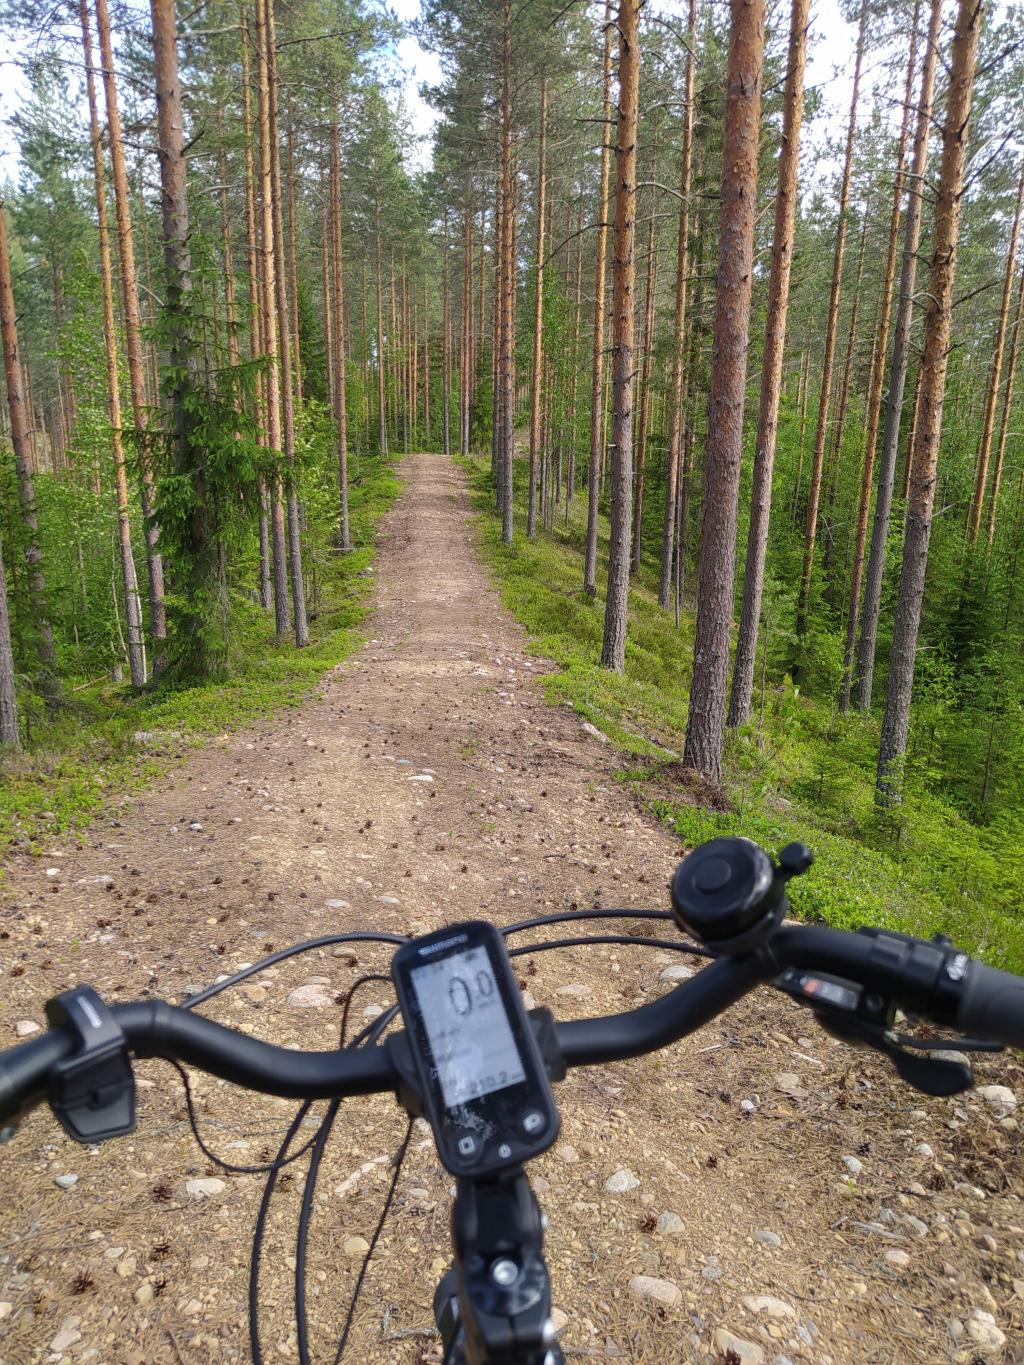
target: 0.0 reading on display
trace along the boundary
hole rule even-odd
[[[525,1071],[485,947],[478,946],[413,969],[411,978],[446,1107],[452,1109],[472,1099],[526,1081]]]

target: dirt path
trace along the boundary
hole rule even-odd
[[[196,751],[147,793],[96,825],[81,846],[58,839],[42,859],[14,861],[0,899],[5,1033],[13,1043],[17,1021],[41,1021],[44,999],[83,979],[121,1000],[149,992],[174,997],[287,942],[350,928],[422,931],[473,914],[508,920],[568,906],[660,904],[679,849],[614,780],[615,754],[566,709],[547,707],[533,678],[542,671],[474,557],[462,475],[438,457],[412,456],[401,467],[409,488],[388,517],[379,559],[374,638],[301,706]],[[688,1042],[649,1060],[578,1073],[560,1088],[563,1141],[535,1167],[549,1232],[556,1302],[569,1317],[563,1340],[577,1356],[635,1361],[859,1361],[1024,1360],[1024,1219],[1020,1134],[979,1100],[926,1101],[894,1083],[881,1063],[827,1040],[796,1007],[761,993]],[[164,1063],[141,1064],[139,1133],[92,1153],[65,1141],[47,1114],[35,1114],[3,1154],[4,1204],[0,1229],[0,1364],[192,1365],[249,1360],[244,1297],[250,1235],[263,1181],[215,1170],[190,1141],[179,1082]],[[408,1365],[429,1358],[430,1295],[447,1253],[448,1181],[417,1131],[369,1278],[347,1359]],[[310,1262],[310,1308],[316,1359],[329,1360],[359,1260],[352,1239],[370,1237],[404,1123],[392,1101],[380,1096],[343,1109],[319,1181]],[[214,1016],[277,1042],[331,1047],[341,1014],[332,997],[387,959],[374,949],[308,956],[209,1007]],[[621,1008],[667,990],[665,953],[600,948],[539,956],[523,967],[529,993],[567,1017]],[[293,1110],[197,1077],[198,1106],[208,1141],[236,1163],[268,1159]],[[289,1303],[302,1175],[297,1167],[276,1199],[269,1232],[263,1342],[268,1362],[297,1359]],[[662,1309],[630,1293],[638,1274],[677,1285],[679,1302]],[[357,996],[355,1020],[389,1001],[387,987],[374,982]],[[1022,1072],[1004,1062],[986,1064],[986,1079],[1021,1087]],[[605,1182],[624,1169],[638,1185],[614,1194]]]

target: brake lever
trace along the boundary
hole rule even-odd
[[[967,1039],[943,1040],[920,1040],[894,1032],[895,1004],[858,983],[825,974],[790,967],[773,984],[799,1003],[811,1008],[818,1022],[827,1032],[845,1042],[870,1048],[888,1057],[900,1078],[922,1093],[939,1097],[947,1097],[969,1090],[973,1084],[973,1072],[965,1063],[929,1054],[947,1048],[968,1051],[1000,1050],[998,1046]]]

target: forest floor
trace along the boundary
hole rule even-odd
[[[464,473],[437,456],[413,455],[400,466],[407,490],[383,521],[371,639],[303,703],[191,753],[145,792],[106,812],[81,841],[56,838],[40,857],[13,855],[0,902],[4,1032],[11,1044],[52,995],[83,979],[116,1000],[152,993],[176,998],[289,941],[356,928],[419,932],[478,914],[498,922],[578,906],[661,906],[681,847],[616,778],[617,752],[568,708],[547,705],[535,680],[545,670],[478,563]],[[567,1357],[645,1362],[907,1362],[1024,1360],[1024,1167],[1019,1130],[980,1096],[925,1100],[896,1082],[882,1061],[829,1040],[797,1006],[761,991],[696,1036],[652,1058],[574,1073],[557,1091],[564,1122],[559,1145],[531,1168],[550,1223],[547,1245]],[[5,1150],[0,1240],[0,1364],[182,1365],[249,1360],[245,1276],[262,1179],[224,1174],[204,1159],[190,1137],[179,1078],[162,1062],[140,1063],[139,1132],[94,1152],[74,1146],[38,1111]],[[424,1131],[416,1130],[361,1301],[347,1358],[382,1365],[437,1360],[430,1338],[432,1288],[447,1260],[449,1185]],[[308,1268],[314,1358],[331,1359],[363,1244],[372,1234],[405,1122],[391,1098],[353,1101],[342,1110],[320,1174]],[[331,1047],[341,1018],[335,998],[366,970],[387,970],[381,947],[309,954],[214,1002],[211,1015],[284,1045]],[[520,960],[529,994],[567,1018],[626,1008],[672,988],[661,973],[685,958],[638,948],[596,947]],[[295,1108],[195,1076],[196,1103],[208,1143],[236,1163],[269,1159]],[[275,1197],[268,1231],[263,1339],[267,1362],[297,1359],[291,1308],[295,1224],[303,1184],[298,1168]],[[979,1062],[985,1080],[1024,1090],[1024,1071],[1007,1058]],[[387,986],[373,982],[355,998],[356,1022],[390,1002]],[[630,1288],[636,1275],[668,1282],[664,1307]]]

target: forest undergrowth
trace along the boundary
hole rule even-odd
[[[58,832],[80,830],[102,804],[150,781],[192,746],[210,741],[276,709],[302,702],[325,672],[350,656],[361,640],[359,626],[367,612],[377,525],[401,488],[388,459],[364,460],[363,477],[350,488],[350,511],[353,548],[349,554],[330,553],[317,557],[319,607],[311,622],[311,644],[301,651],[275,640],[273,619],[249,598],[236,593],[232,605],[232,671],[227,681],[189,687],[154,686],[137,692],[126,683],[70,681],[58,709],[49,717],[41,707],[33,722],[31,747],[4,757],[0,785],[0,857],[14,844],[41,854],[44,840]]]
[[[646,557],[632,584],[624,675],[599,667],[605,603],[582,592],[578,565],[586,528],[586,498],[556,507],[551,527],[504,547],[488,460],[463,461],[471,477],[485,558],[501,584],[504,602],[528,630],[535,652],[560,666],[544,683],[549,701],[570,705],[628,755],[620,775],[655,813],[670,823],[687,848],[719,835],[743,834],[773,851],[798,838],[815,850],[816,868],[792,886],[791,901],[799,916],[847,929],[874,924],[920,936],[947,933],[958,945],[1012,971],[1024,971],[1024,929],[1017,914],[1024,859],[1019,818],[1005,811],[987,824],[976,823],[933,788],[926,752],[911,755],[905,798],[896,809],[880,810],[873,797],[880,716],[848,713],[805,694],[787,676],[780,682],[758,664],[751,724],[728,731],[723,785],[716,788],[681,766],[693,652],[693,611],[687,600],[678,626],[657,603],[657,564]],[[522,461],[516,462],[516,502],[525,505],[528,478]],[[601,515],[599,552],[607,549],[608,521]]]

